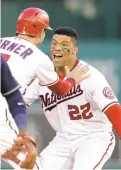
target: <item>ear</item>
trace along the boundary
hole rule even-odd
[[[78,47],[74,47],[73,50],[73,54],[76,54],[78,51]]]

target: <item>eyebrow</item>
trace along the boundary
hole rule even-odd
[[[61,41],[65,43],[70,43],[67,41]]]
[[[70,43],[67,41],[63,41],[60,43]],[[58,41],[54,39],[51,41],[53,41],[57,42]]]

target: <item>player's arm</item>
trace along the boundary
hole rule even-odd
[[[27,121],[27,114],[25,105],[21,94],[20,93],[19,89],[20,87],[16,81],[13,77],[9,68],[3,57],[1,55],[1,92],[2,94],[6,99],[9,106],[10,111],[17,125],[20,130],[26,129]]]
[[[85,66],[83,67],[79,65],[74,68],[71,72],[70,71],[68,76],[67,74],[67,78],[64,80],[59,79],[58,75],[57,74],[54,70],[53,65],[44,65],[40,67],[36,70],[37,77],[39,78],[41,86],[48,86],[49,89],[53,92],[58,95],[63,95],[69,92],[71,88],[75,86],[77,84],[84,80],[84,79],[88,77],[88,76],[85,75],[89,70],[88,66]]]
[[[39,83],[39,79],[36,78],[36,79],[29,84],[26,89],[25,93],[23,95],[24,100],[27,107],[29,107],[35,100],[39,99],[39,87],[40,87]]]
[[[120,139],[121,139],[121,107],[118,103],[116,104],[111,105],[104,110],[104,114],[105,113],[112,124],[116,132]]]
[[[70,78],[65,79],[67,80],[62,80],[58,79],[58,81],[53,85],[48,86],[49,89],[54,93],[58,95],[63,95],[69,92],[70,89],[74,86],[75,86],[75,82],[74,79]]]
[[[94,101],[97,105],[102,111],[103,112],[105,113],[109,120],[112,124],[114,129],[115,129],[115,131],[121,140],[121,107],[116,97],[116,96],[106,80],[105,79],[104,77],[100,77],[93,85],[93,89],[92,93],[93,95],[93,99]]]

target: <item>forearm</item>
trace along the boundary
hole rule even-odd
[[[75,84],[74,80],[70,78],[65,79],[67,80],[60,80],[55,84],[53,85],[48,87],[52,92],[58,95],[64,95],[69,92],[69,91]]]
[[[115,105],[109,107],[105,112],[105,113],[112,124],[115,130],[115,131],[121,140],[121,106],[119,104],[115,104]]]
[[[12,116],[14,119],[19,129],[20,130],[24,130],[22,131],[26,130],[27,124],[27,113],[23,98],[22,97],[21,92],[20,94],[19,90],[16,91],[11,94],[7,96],[6,95],[6,99],[8,103],[10,112],[11,112]]]

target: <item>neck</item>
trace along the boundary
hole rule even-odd
[[[65,71],[64,67],[58,67],[60,68],[55,68],[55,70],[57,73],[59,77],[61,77],[65,76]]]
[[[72,71],[76,65],[77,65],[79,60],[77,59],[79,58],[76,58],[67,65],[70,71]],[[58,76],[62,77],[60,76],[66,76],[65,71],[65,67],[58,67],[60,68],[55,68],[56,73],[57,71]]]
[[[19,34],[17,37],[28,41],[35,45],[36,45],[35,43],[35,39],[36,38],[25,35]]]

